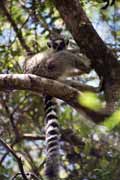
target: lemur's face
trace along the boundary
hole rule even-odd
[[[68,44],[68,40],[65,40],[61,38],[62,39],[55,39],[51,40],[47,43],[48,47],[54,49],[55,51],[59,51],[65,49]]]

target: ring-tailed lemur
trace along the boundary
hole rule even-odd
[[[58,119],[57,114],[57,108],[55,100],[53,97],[47,95],[45,98],[45,130],[46,136],[45,134],[46,140],[46,145],[47,157],[46,161],[45,174],[48,178],[49,179],[56,180],[57,176],[58,178],[59,168],[59,159],[60,151],[59,153],[60,145],[59,141],[60,139],[60,131]],[[68,43],[62,38],[59,39],[55,37],[53,37],[48,43],[48,47],[51,48],[56,52],[60,51],[66,48],[66,46]],[[53,66],[49,67],[52,71],[52,68],[54,68],[54,63]]]
[[[71,52],[67,50],[64,50],[66,46],[66,41],[62,38],[54,38],[48,44],[49,47],[51,47],[52,51],[46,51],[42,53],[39,53],[35,55],[31,58],[27,59],[24,64],[24,69],[25,73],[29,73],[44,77],[55,80],[58,80],[64,77],[72,76],[74,72],[74,70],[78,69],[82,72],[80,73],[89,72],[91,68],[90,66],[90,62],[86,57],[82,56],[78,56],[74,53]],[[57,176],[58,176],[59,166],[59,144],[60,134],[59,125],[57,120],[56,109],[56,104],[53,98],[47,95],[45,98],[45,110],[46,114],[45,118],[46,142],[47,157],[46,164],[45,173],[48,178],[49,179],[56,180]]]

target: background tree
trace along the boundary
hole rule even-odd
[[[120,136],[119,138],[120,122],[119,100],[120,92],[120,64],[119,66],[120,55],[119,51],[120,47],[120,31],[119,22],[120,14],[119,10],[120,4],[117,0],[115,5],[105,10],[101,9],[102,5],[102,1],[72,0],[8,0],[0,0],[0,73],[0,131],[0,179],[4,180],[11,179],[44,179],[45,148],[44,141],[44,134],[43,130],[44,124],[43,120],[44,116],[42,96],[40,95],[46,88],[48,94],[57,97],[64,101],[59,101],[60,107],[59,116],[61,127],[61,162],[60,179],[71,180],[95,180],[105,180],[110,179],[115,180],[119,179],[120,173]],[[91,70],[89,74],[84,74],[73,81],[65,80],[66,85],[48,80],[47,82],[43,79],[36,76],[30,76],[34,81],[30,82],[29,77],[22,75],[13,75],[16,73],[23,74],[22,66],[23,60],[34,54],[47,50],[46,45],[50,35],[57,26],[67,39],[74,39],[77,44],[70,42],[70,47],[80,47],[80,52],[88,57],[91,63]]]

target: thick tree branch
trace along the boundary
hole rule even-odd
[[[100,92],[101,86],[99,87],[95,87],[85,84],[78,82],[80,81],[70,80],[61,80],[63,81],[59,81],[61,82],[75,88],[80,91],[84,92],[85,91],[89,91],[96,92],[96,93]]]
[[[74,38],[79,46],[82,53],[86,55],[91,61],[92,63],[92,67],[95,69],[99,76],[103,78],[103,89],[105,94],[105,98],[108,106],[107,110],[109,111],[107,112],[113,112],[118,106],[118,104],[116,103],[120,96],[120,67],[119,63],[116,58],[113,54],[111,50],[107,47],[103,41],[99,36],[93,27],[91,23],[87,17],[79,1],[80,0],[53,0],[54,3],[64,21],[65,22],[68,29],[72,34]]]
[[[98,74],[101,76],[104,76],[105,74],[110,72],[111,68],[111,66],[113,67],[117,65],[118,64],[116,59],[114,55],[112,53],[106,46],[93,27],[91,23],[87,17],[79,2],[79,0],[53,0],[54,3],[56,7],[59,11],[66,24],[68,29],[69,29],[72,34],[74,38],[78,44],[82,53],[86,55],[87,55],[88,58],[91,59],[93,66]],[[107,64],[107,70],[106,68],[105,64],[106,66]]]
[[[20,90],[29,90],[34,91],[38,93],[42,93],[44,95],[49,95],[61,99],[81,113],[85,116],[86,114],[87,116],[87,118],[91,118],[91,120],[97,123],[98,123],[104,120],[108,115],[108,114],[91,110],[81,105],[78,100],[78,97],[82,95],[81,94],[80,91],[76,90],[76,89],[66,85],[57,81],[49,80],[51,79],[42,78],[38,76],[30,74],[5,74],[4,75],[0,75],[0,90],[15,90],[13,89]]]

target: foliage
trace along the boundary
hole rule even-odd
[[[91,109],[98,110],[102,108],[102,105],[99,99],[96,95],[95,93],[89,92],[84,92],[79,98],[79,100],[80,104],[81,104]]]
[[[97,132],[96,125],[92,123],[74,110],[63,102],[60,102],[60,107],[59,118],[62,129],[71,129],[81,140],[79,143],[67,141],[61,141],[61,159],[62,161],[60,175],[61,179],[68,180],[118,180],[120,175],[119,167],[120,167],[119,135],[120,125],[120,111],[115,112],[111,117],[103,122],[102,126],[106,127],[110,137],[114,139],[116,144],[114,148],[113,144],[109,145],[103,138],[94,139],[94,134],[98,136],[102,134],[106,137],[106,132]],[[8,91],[4,92],[0,92],[0,135],[16,152],[21,158],[24,163],[24,171],[33,173],[41,179],[44,177],[45,149],[45,145],[43,139],[40,138],[44,133],[44,124],[43,120],[44,114],[42,97],[32,93],[33,92],[19,91]],[[35,0],[6,0],[5,3],[10,15],[17,25],[18,29],[18,32],[21,32],[27,46],[35,53],[47,50],[46,43],[49,38],[50,32],[57,26],[65,34],[71,36],[67,30],[63,21],[60,17],[51,0],[43,0],[39,1]],[[11,23],[5,16],[1,8],[0,13],[0,73],[19,73],[23,72],[22,68],[22,64],[26,57],[26,51],[21,45],[20,40]],[[118,13],[118,9],[114,10],[112,7],[105,11],[101,11],[101,1],[91,1],[82,0],[83,6],[88,16],[99,34],[112,49],[120,59],[118,50],[120,45],[120,38],[119,19],[117,15],[113,19],[113,15]],[[18,165],[12,154],[8,153],[2,145],[0,145],[0,180],[7,180],[16,175],[19,171]],[[78,101],[83,105],[97,111],[104,105],[104,97],[101,92],[99,96],[90,92],[84,92]],[[84,76],[80,79],[84,84],[91,83],[96,86],[98,79],[94,72],[88,76]],[[20,175],[17,179],[23,179]],[[36,140],[31,137],[37,137]],[[104,29],[103,27],[103,23],[105,23]],[[118,2],[118,8],[120,5]]]

